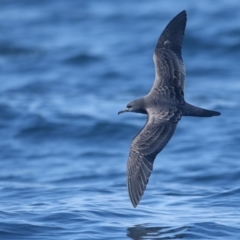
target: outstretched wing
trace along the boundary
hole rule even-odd
[[[138,135],[133,139],[130,150],[127,167],[127,183],[129,196],[133,206],[136,207],[140,200],[143,194],[149,179],[151,172],[153,168],[153,164],[154,160],[157,155],[166,145],[172,136],[175,130],[178,120],[182,117],[182,112],[176,108],[171,108],[168,112],[164,111],[164,112],[158,114],[158,116],[148,116],[148,121]]]
[[[179,87],[184,92],[185,72],[185,67],[182,59],[181,52],[182,45],[186,23],[187,18],[186,17],[186,11],[182,11],[182,12],[172,19],[166,27],[159,38],[153,57],[155,66],[155,81],[152,89],[157,88],[164,86],[168,86]]]

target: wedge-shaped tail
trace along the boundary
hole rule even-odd
[[[194,106],[187,103],[186,103],[184,108],[184,112],[183,116],[188,116],[203,117],[207,117],[218,116],[222,114],[219,112],[205,109]]]

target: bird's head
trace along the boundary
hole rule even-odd
[[[138,113],[147,114],[147,112],[144,107],[144,99],[142,98],[135,100],[127,104],[127,105],[125,109],[118,112],[118,114],[120,114],[126,112],[133,112]]]

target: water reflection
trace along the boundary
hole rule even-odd
[[[138,225],[131,227],[130,226],[127,230],[127,236],[130,238],[134,240],[147,239],[180,239],[184,238],[186,234],[186,230],[190,228],[190,227],[185,226],[179,227],[162,227],[152,226],[148,226],[148,224],[140,224],[142,225]]]

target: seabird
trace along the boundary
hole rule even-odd
[[[132,141],[127,166],[127,184],[129,196],[132,203],[133,207],[137,206],[144,192],[153,168],[153,163],[157,155],[168,143],[174,132],[178,122],[182,116],[209,117],[220,115],[220,112],[204,109],[191,105],[184,100],[185,67],[181,55],[181,51],[185,28],[187,19],[186,15],[186,11],[182,11],[175,17],[171,20],[162,33],[159,38],[154,53],[153,58],[155,66],[155,80],[151,90],[146,96],[133,101],[128,104],[125,110],[119,111],[119,114],[125,112],[133,112],[147,114],[147,120],[145,125],[142,129]]]

